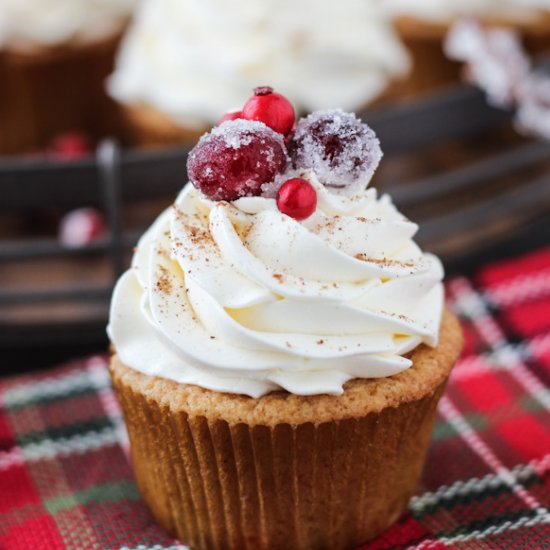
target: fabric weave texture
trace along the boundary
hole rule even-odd
[[[447,282],[448,303],[463,323],[466,350],[453,372],[441,402],[423,477],[407,513],[379,539],[361,546],[359,550],[464,548],[471,549],[550,549],[550,247],[486,266],[471,276],[456,276]],[[78,360],[52,370],[0,379],[0,550],[43,550],[79,549],[153,550],[186,549],[157,526],[139,496],[128,458],[127,440],[118,403],[110,387],[106,356]]]

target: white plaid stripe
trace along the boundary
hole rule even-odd
[[[511,370],[517,367],[518,363],[517,358],[521,359],[521,363],[533,358],[537,358],[545,354],[550,352],[550,333],[538,335],[529,342],[523,342],[516,344],[508,343],[498,348],[482,354],[469,356],[461,359],[453,369],[451,375],[451,380],[462,380],[482,375],[489,371],[500,371]]]
[[[500,535],[505,532],[522,528],[543,524],[550,524],[550,514],[545,513],[534,516],[525,516],[515,521],[506,520],[499,524],[490,526],[482,530],[477,529],[470,532],[457,535],[453,537],[442,537],[435,539],[426,540],[419,544],[407,547],[409,550],[428,550],[431,548],[440,548],[442,544],[453,544],[475,540],[481,540],[490,536]]]
[[[460,436],[469,446],[495,473],[529,508],[534,510],[538,513],[546,513],[546,509],[521,485],[509,469],[505,467],[495,454],[470,425],[466,421],[448,397],[443,396],[439,404],[438,410],[443,417],[457,432]]]
[[[73,454],[81,454],[92,450],[96,450],[105,446],[119,444],[117,429],[110,426],[100,430],[92,430],[88,432],[65,438],[54,439],[45,439],[40,442],[19,446],[5,452],[0,452],[0,471],[7,470],[13,466],[45,459],[52,459],[58,456],[65,456]]]
[[[421,495],[412,498],[409,505],[409,508],[413,513],[422,514],[427,507],[437,505],[442,502],[452,500],[458,496],[466,496],[483,492],[488,489],[492,489],[507,485],[500,475],[496,474],[488,474],[481,478],[471,478],[465,481],[459,480],[450,485],[443,485],[439,487],[433,492],[426,492]],[[520,464],[509,470],[511,475],[515,480],[519,484],[533,475],[543,475],[550,470],[550,453],[540,459],[532,461],[526,464]]]
[[[484,291],[484,298],[491,304],[497,307],[503,308],[508,307],[529,301],[540,299],[546,296],[550,296],[550,267],[532,274],[516,276],[503,282],[491,286]]]
[[[75,391],[82,391],[92,387],[96,387],[92,382],[88,372],[80,370],[74,370],[62,375],[49,378],[39,381],[31,381],[4,390],[2,397],[2,403],[4,407],[9,408],[19,406],[25,406],[31,404],[38,399],[62,397]],[[109,387],[109,382],[108,377],[102,380],[103,387]]]
[[[525,388],[529,394],[535,399],[546,409],[550,411],[550,392],[525,366],[520,353],[514,353],[514,348],[509,346],[502,331],[498,325],[488,313],[486,305],[482,298],[473,288],[468,280],[464,278],[457,278],[450,283],[449,287],[455,298],[454,305],[456,310],[463,316],[469,318],[476,329],[490,347],[495,355],[505,355],[505,363],[514,366],[509,369],[511,374],[519,384]]]
[[[492,525],[483,530],[475,530],[467,534],[463,534],[448,538],[445,537],[440,539],[440,541],[447,544],[451,544],[461,542],[466,542],[473,539],[483,539],[492,535],[498,535],[510,530],[516,530],[525,527],[530,527],[541,524],[550,524],[550,514],[545,513],[533,517],[525,516],[513,522],[508,520],[498,525]]]
[[[487,307],[480,295],[476,293],[467,279],[462,277],[453,279],[447,286],[453,297],[453,308],[458,314],[471,320],[479,334],[491,348],[495,349],[506,344],[506,340],[501,331],[487,311]]]
[[[20,447],[16,447],[7,451],[0,451],[0,472],[8,469],[14,466],[21,465],[25,464],[25,457]]]

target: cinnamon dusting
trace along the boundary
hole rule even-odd
[[[209,232],[200,227],[193,225],[185,224],[184,228],[192,244],[198,247],[203,247],[212,242],[212,238]]]
[[[159,266],[160,275],[156,283],[156,289],[160,292],[166,295],[172,292],[173,287],[170,275],[167,269],[163,266]]]
[[[407,267],[411,268],[414,267],[414,262],[410,261],[403,261],[395,260],[384,258],[381,259],[377,258],[372,258],[363,253],[357,253],[354,257],[359,260],[384,266],[396,266]]]

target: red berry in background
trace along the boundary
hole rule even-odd
[[[271,182],[287,168],[288,159],[282,136],[260,122],[238,119],[225,122],[202,137],[188,156],[187,165],[188,176],[193,185],[209,199],[217,201],[231,201],[246,196],[259,196],[263,185]]]
[[[225,114],[221,117],[218,123],[218,125],[230,120],[234,120],[242,118],[242,112],[240,111],[233,111]]]
[[[65,246],[73,248],[82,247],[92,243],[103,235],[105,231],[105,222],[102,213],[93,208],[82,208],[71,211],[62,218],[59,225],[59,241]]]
[[[294,168],[302,170],[307,169],[313,170],[321,183],[329,186],[340,187],[366,188],[382,157],[379,142],[373,130],[353,114],[336,109],[332,110],[317,111],[300,120],[293,135],[289,141],[288,148]]]
[[[293,178],[286,181],[280,188],[277,197],[277,206],[281,212],[299,221],[307,218],[315,211],[317,203],[317,195],[315,190],[311,184],[306,180],[301,178]]]
[[[50,145],[50,150],[53,155],[63,160],[75,160],[83,157],[91,153],[92,149],[91,143],[86,135],[78,132],[69,132],[71,133],[60,134],[53,139]]]
[[[289,100],[282,95],[273,91],[271,87],[265,86],[254,89],[254,96],[247,101],[242,111],[242,116],[244,119],[261,121],[275,131],[284,135],[288,134],[292,129],[295,122],[295,112],[293,107]]]

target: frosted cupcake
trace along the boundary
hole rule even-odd
[[[461,347],[461,331],[455,318],[443,309],[442,264],[413,243],[417,226],[399,214],[388,196],[366,188],[381,158],[379,143],[371,129],[353,115],[340,110],[321,110],[299,121],[294,133],[292,105],[283,97],[263,87],[241,110],[245,119],[228,120],[201,138],[187,160],[190,183],[140,240],[131,269],[121,277],[114,292],[108,331],[116,352],[111,363],[112,380],[125,412],[137,480],[144,499],[165,529],[195,549],[347,549],[375,537],[400,516],[416,486],[429,441],[437,402]]]
[[[0,10],[0,153],[12,153],[45,145],[56,133],[77,129],[88,131],[93,134],[104,130],[99,124],[106,120],[108,104],[103,81],[112,69],[113,58],[120,35],[131,13],[135,0],[1,0]]]
[[[129,139],[145,145],[195,139],[217,122],[228,107],[242,105],[257,82],[268,82],[285,93],[303,113],[336,105],[352,110],[359,109],[381,94],[392,80],[402,76],[408,71],[408,59],[387,16],[380,8],[377,0],[344,0],[339,3],[310,1],[273,0],[262,2],[210,0],[145,0],[125,39],[117,59],[115,71],[109,81],[110,94],[123,106]]]
[[[550,49],[550,2],[545,0],[383,0],[384,5],[394,19],[399,32],[412,57],[412,73],[406,85],[408,92],[412,94],[431,90],[459,81],[460,65],[447,59],[443,52],[443,41],[451,25],[460,18],[474,18],[488,26],[502,26],[515,29],[521,34],[528,49],[532,54]]]

